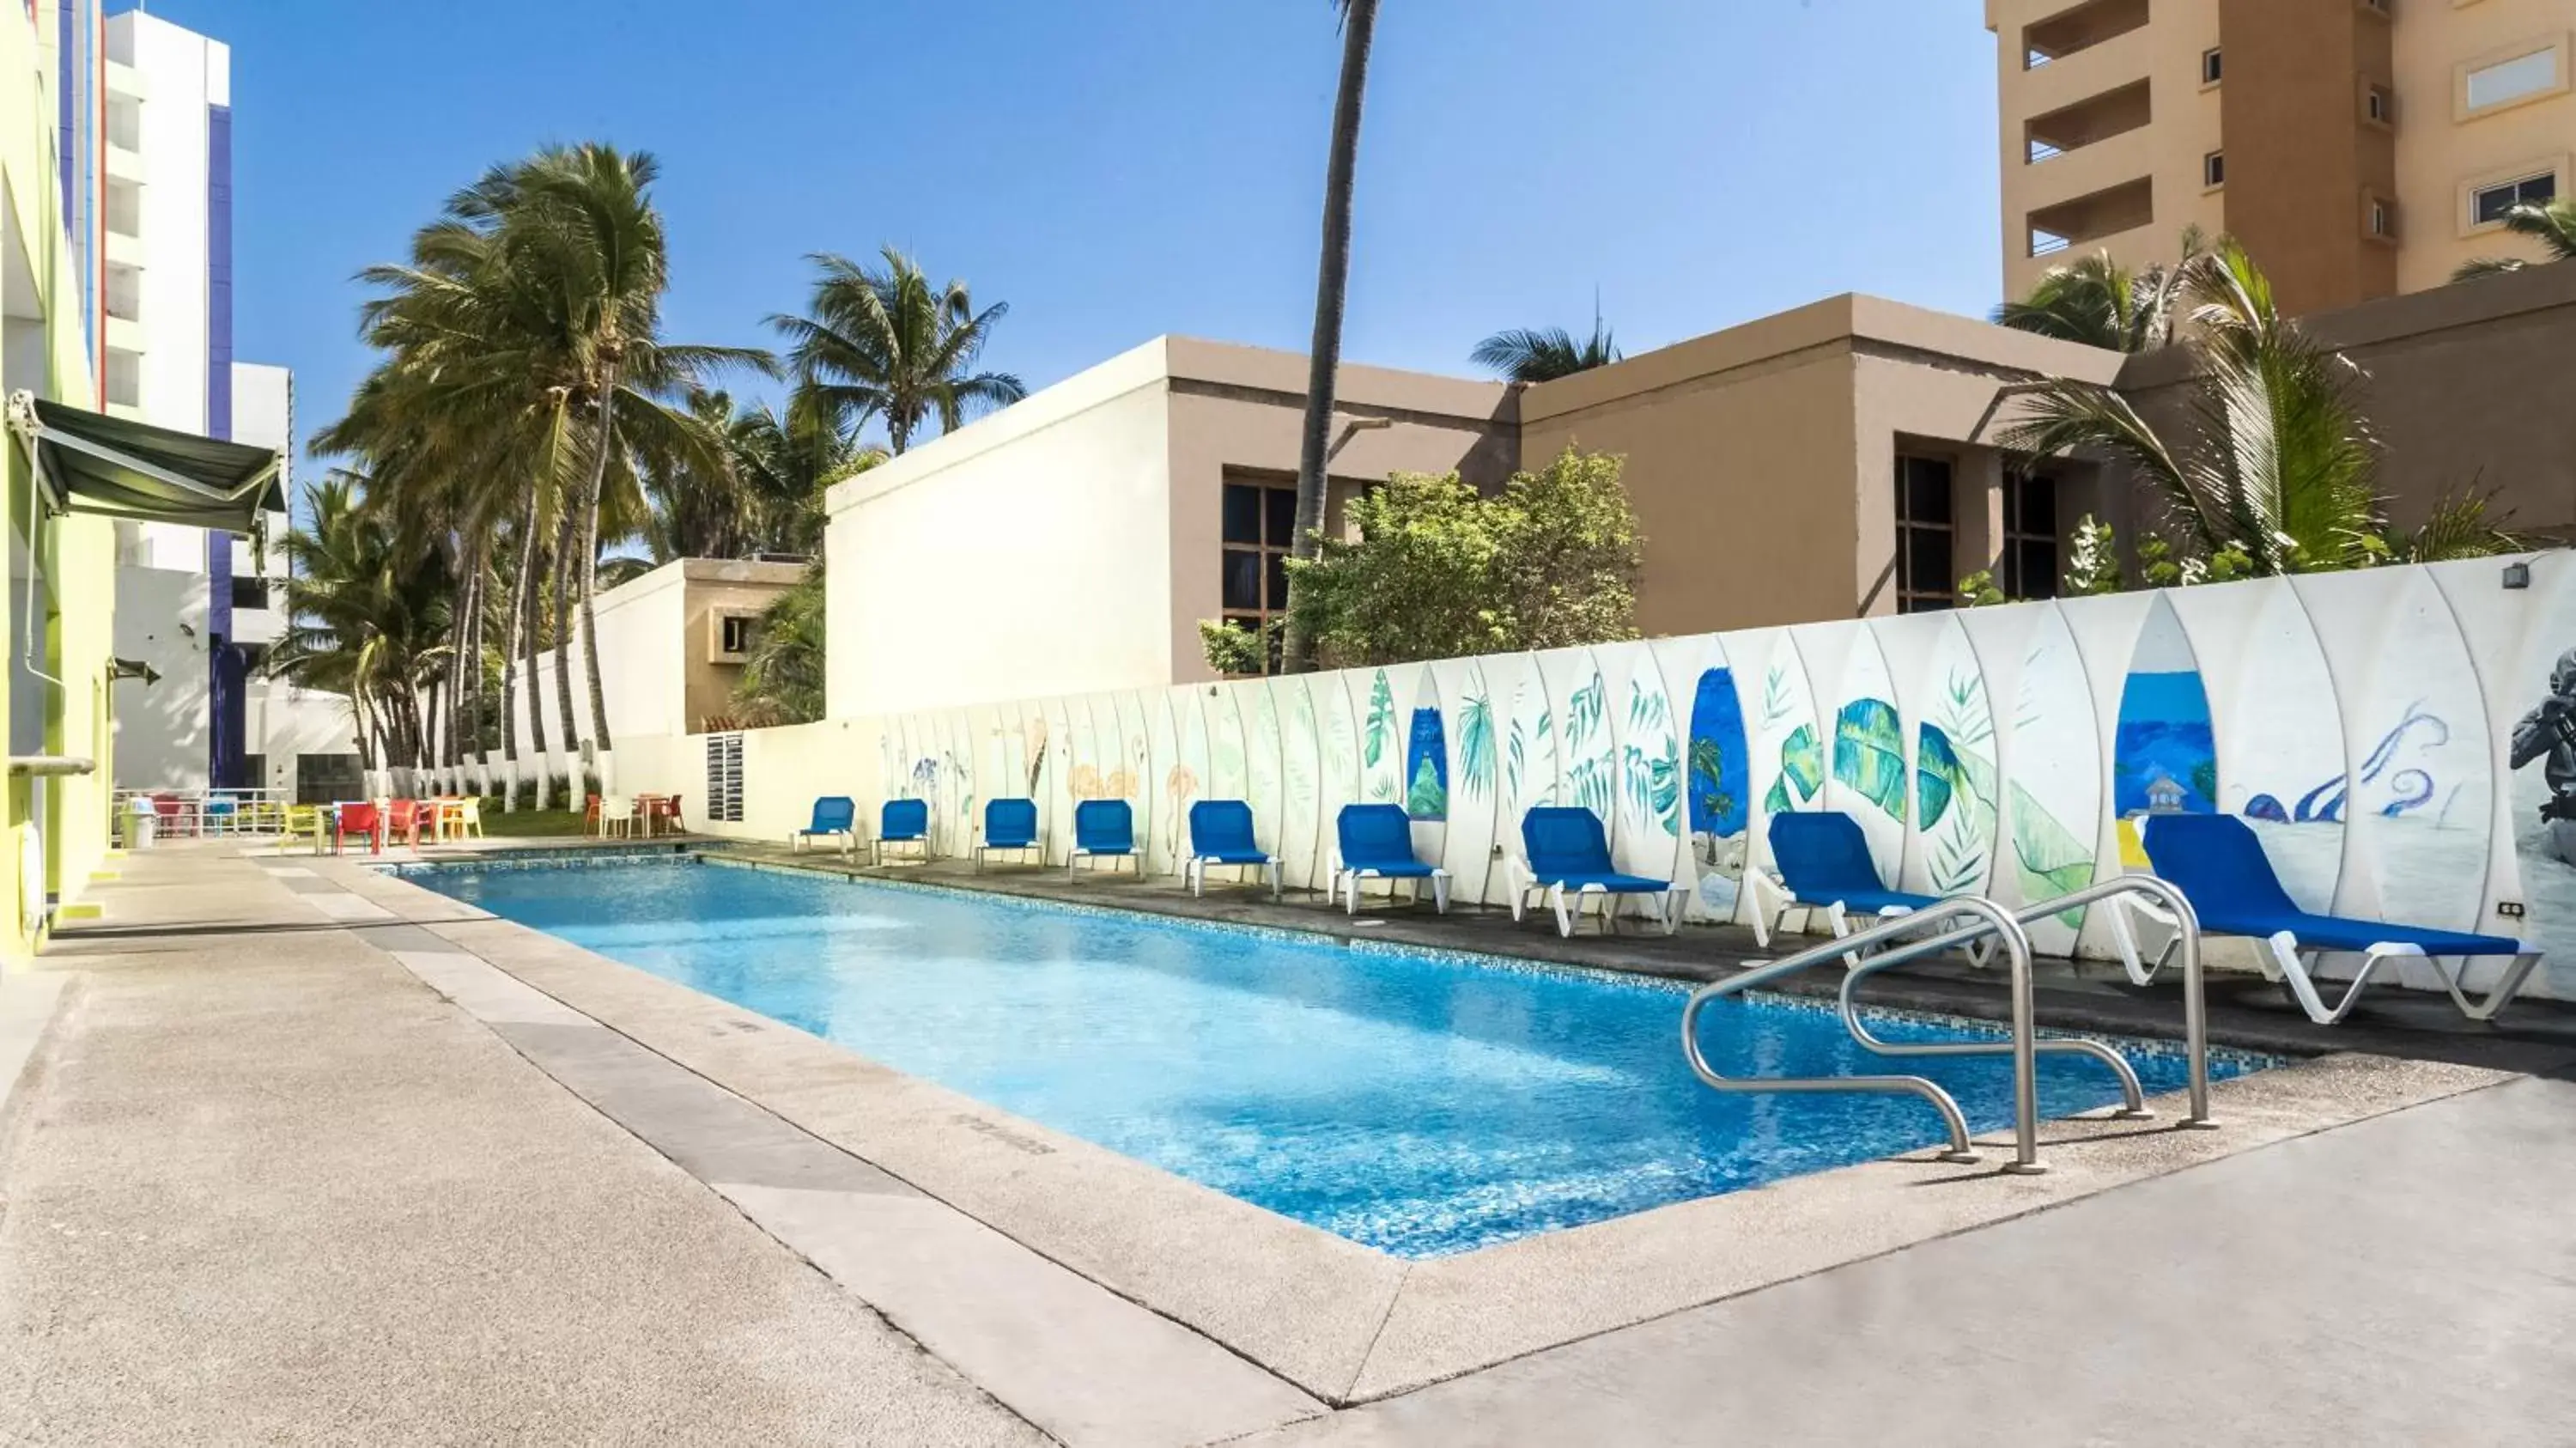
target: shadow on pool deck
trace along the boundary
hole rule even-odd
[[[854,878],[914,882],[1042,900],[1124,908],[1172,917],[1284,928],[1344,939],[1369,939],[1702,981],[1724,978],[1740,965],[1778,958],[1819,943],[1820,937],[1789,935],[1766,951],[1747,928],[1686,925],[1669,939],[1634,921],[1623,921],[1621,934],[1603,937],[1589,920],[1575,938],[1562,938],[1542,911],[1516,923],[1507,909],[1455,904],[1449,914],[1366,898],[1356,919],[1312,891],[1291,891],[1277,904],[1253,888],[1212,885],[1207,896],[1195,899],[1177,879],[1088,872],[1072,881],[1061,868],[1001,867],[981,873],[954,859],[874,868],[851,865],[835,855],[736,841],[697,842],[706,853]],[[2210,1037],[2214,1044],[2295,1055],[2356,1051],[2576,1078],[2576,1005],[2524,997],[2492,1024],[2467,1021],[2444,995],[2375,984],[2343,1025],[2322,1028],[2309,1021],[2281,989],[2248,972],[2211,969],[2208,979]],[[2045,958],[2035,962],[2036,1000],[2043,1026],[2159,1038],[2181,1037],[2180,985],[2131,986],[2116,963]],[[2003,971],[1978,971],[1953,956],[1883,972],[1860,992],[1867,1004],[1991,1020],[2009,1018]],[[1782,993],[1830,998],[1840,988],[1840,972],[1819,968],[1774,985]]]

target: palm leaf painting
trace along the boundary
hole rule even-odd
[[[1491,700],[1483,693],[1470,693],[1464,698],[1459,715],[1459,745],[1465,793],[1471,798],[1483,798],[1491,792],[1495,778],[1496,756]]]
[[[2012,805],[2012,842],[2024,897],[2033,901],[2053,899],[2083,889],[2093,882],[2095,867],[2094,851],[2054,818],[2017,782],[2010,786]],[[2067,911],[2057,917],[2071,928],[2080,922],[2081,911]]]
[[[1373,679],[1364,731],[1364,761],[1372,769],[1380,767],[1393,747],[1396,726],[1395,709],[1390,683],[1385,672],[1379,669]]]
[[[1679,835],[1682,773],[1677,752],[1668,736],[1661,754],[1650,755],[1644,748],[1631,744],[1623,752],[1622,782],[1629,809],[1636,815],[1658,821],[1668,836]]]
[[[1765,809],[1772,814],[1783,813],[1806,806],[1814,800],[1824,780],[1824,758],[1821,744],[1812,725],[1802,725],[1783,741],[1781,749],[1781,774],[1765,797]]]
[[[1699,815],[1713,821],[1727,820],[1735,815],[1737,802],[1732,794],[1724,788],[1725,770],[1725,750],[1717,740],[1701,738],[1693,741],[1690,752],[1689,780],[1693,803]],[[1711,833],[1721,833],[1712,827]]]
[[[1589,684],[1577,690],[1568,700],[1567,711],[1568,722],[1567,739],[1569,748],[1579,752],[1602,728],[1606,720],[1606,688],[1597,673]]]
[[[1427,758],[1417,761],[1405,804],[1407,815],[1418,820],[1437,821],[1445,818],[1446,791],[1431,760]]]
[[[1578,761],[1569,768],[1565,782],[1569,802],[1581,805],[1606,819],[1610,813],[1614,797],[1613,770],[1608,760],[1588,757]]]
[[[1920,827],[1931,843],[1930,873],[1938,893],[1949,894],[1978,888],[1986,871],[1994,812],[1994,769],[1980,756],[1957,747],[1943,727],[1928,722],[1919,727],[1916,779]]]
[[[1893,820],[1902,823],[1906,818],[1907,779],[1901,730],[1895,707],[1883,700],[1862,697],[1845,706],[1837,715],[1833,765],[1835,781],[1866,799]]]

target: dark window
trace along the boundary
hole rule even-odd
[[[1264,489],[1256,485],[1228,483],[1223,488],[1223,539],[1226,543],[1256,545],[1262,543],[1263,503]]]
[[[733,615],[721,617],[720,651],[729,655],[749,653],[756,631],[757,617],[749,615]]]
[[[2216,47],[2204,52],[2201,61],[2201,75],[2203,84],[2218,84],[2223,78],[2223,62],[2222,51]]]
[[[2024,477],[2007,474],[2003,490],[2004,532],[2001,551],[2002,592],[2015,600],[2056,597],[2060,573],[2056,480],[2043,476]]]
[[[1285,616],[1288,593],[1287,562],[1294,549],[1297,495],[1293,482],[1227,481],[1223,486],[1223,538],[1220,603],[1227,623],[1253,633],[1269,632],[1271,672],[1277,672],[1279,644],[1277,622]]]
[[[2495,186],[2481,188],[2473,192],[2473,212],[2475,224],[2483,225],[2501,223],[2518,205],[2543,205],[2556,198],[2556,176],[2552,173],[2529,177]]]
[[[254,576],[234,575],[230,581],[230,605],[237,610],[266,610],[269,606],[269,580]]]
[[[243,760],[242,787],[258,789],[267,788],[267,762],[264,753],[245,753]]]
[[[2394,94],[2385,86],[2375,84],[2368,87],[2365,96],[2365,118],[2372,123],[2385,126],[2394,124]]]
[[[246,672],[256,674],[261,668],[269,653],[270,645],[255,643],[236,644],[242,658]]]
[[[1898,457],[1895,490],[1897,611],[1902,612],[1932,611],[1954,607],[1956,591],[1953,557],[1952,463],[1944,458]]]
[[[320,804],[359,798],[363,786],[359,755],[349,754],[299,754],[296,759],[295,798],[298,804]]]
[[[2213,188],[2223,186],[2225,181],[2225,165],[2223,152],[2211,152],[2204,157],[2204,185]]]

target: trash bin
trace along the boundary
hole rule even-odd
[[[157,826],[157,812],[153,803],[149,798],[137,796],[129,802],[125,833],[127,849],[138,851],[152,848]]]

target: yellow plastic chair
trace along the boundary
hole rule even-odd
[[[316,855],[324,853],[328,843],[328,828],[324,811],[319,806],[296,804],[284,807],[284,839],[281,843],[281,849],[299,839],[309,838],[311,852]]]
[[[458,801],[443,818],[455,839],[461,840],[469,834],[479,840],[485,836],[480,817],[480,801],[478,797],[468,796]]]

